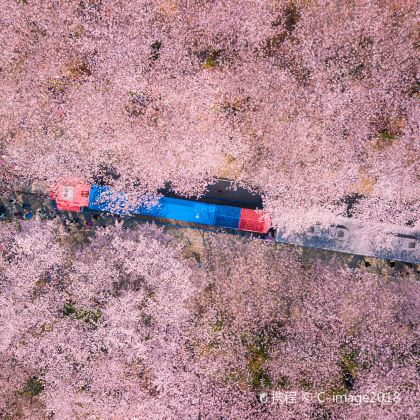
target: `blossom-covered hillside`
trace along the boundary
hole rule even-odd
[[[0,291],[1,342],[0,415],[5,418],[69,419],[80,418],[171,418],[349,418],[414,418],[418,398],[415,343],[418,338],[418,287],[412,277],[388,279],[364,270],[351,270],[337,263],[306,265],[296,253],[254,240],[225,236],[210,235],[199,265],[196,258],[187,258],[179,241],[155,227],[146,225],[130,231],[118,226],[101,229],[87,242],[51,222],[26,222],[20,230],[1,224]],[[331,398],[338,395],[367,395],[374,400],[364,404],[338,403]],[[296,395],[295,403],[282,404],[273,399],[277,392]]]
[[[420,38],[417,0],[0,0],[0,419],[70,420],[193,419],[415,420],[419,417],[419,237],[420,227],[419,56]],[[197,201],[210,185],[216,193]],[[248,188],[233,192],[219,185]]]
[[[340,213],[349,199],[358,201],[356,212],[359,218],[396,223],[401,225],[418,223],[419,202],[418,81],[418,29],[415,0],[377,0],[341,1],[317,0],[230,1],[138,0],[128,2],[101,0],[62,1],[40,0],[1,0],[0,35],[0,146],[3,173],[6,166],[20,180],[46,179],[49,183],[62,176],[109,177],[125,188],[154,191],[170,180],[181,192],[202,192],[209,179],[222,176],[262,188],[275,224],[292,227],[322,219],[328,213]]]

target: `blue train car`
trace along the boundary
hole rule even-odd
[[[121,215],[127,214],[148,216],[171,219],[186,222],[226,228],[238,229],[241,216],[241,208],[222,205],[218,205],[167,197],[161,197],[156,204],[149,206],[145,203],[138,205],[129,204],[127,197],[123,194],[113,192],[109,187],[92,185],[89,198],[88,208],[92,210],[108,212]]]

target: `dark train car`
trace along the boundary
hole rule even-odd
[[[390,232],[386,235],[389,240],[386,244],[378,244],[363,225],[349,219],[346,220],[340,220],[340,224],[335,225],[325,226],[318,224],[310,226],[305,232],[297,233],[290,235],[285,235],[283,231],[279,230],[275,230],[275,241],[282,243],[286,243],[353,254],[363,256],[374,257],[389,260],[403,261],[407,263],[420,264],[420,243],[418,231],[411,234],[403,234]]]

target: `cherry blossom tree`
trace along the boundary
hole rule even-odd
[[[194,294],[195,283],[189,266],[176,258],[177,247],[173,248],[158,229],[147,226],[136,232],[123,230],[118,226],[100,231],[92,242],[80,249],[69,242],[69,236],[51,223],[44,225],[35,222],[25,224],[25,229],[17,234],[6,255],[2,272],[1,309],[5,327],[2,337],[2,356],[5,366],[2,377],[2,409],[6,415],[19,415],[14,406],[16,399],[22,398],[23,402],[19,407],[25,406],[26,399],[25,386],[39,384],[38,391],[44,414],[67,418],[90,415],[125,417],[139,417],[147,413],[170,413],[174,399],[188,408],[189,392],[179,393],[178,383],[188,383],[188,375],[177,371],[182,345],[181,329],[188,317],[185,300]]]
[[[80,1],[1,0],[0,39],[4,48],[0,60],[1,109],[0,146],[1,158],[21,181],[43,179],[51,183],[64,176],[106,179],[120,188],[153,192],[170,180],[181,193],[201,193],[211,178],[222,175],[262,189],[275,225],[293,230],[317,221],[329,221],[343,211],[351,198],[358,197],[353,214],[362,219],[417,226],[419,209],[418,154],[418,75],[416,71],[416,4],[413,0],[357,2],[321,0],[235,1],[224,1],[138,0],[130,2],[86,0]]]
[[[34,220],[17,226],[1,224],[0,310],[2,323],[0,358],[2,364],[0,410],[3,416],[67,418],[83,417],[126,418],[234,417],[239,418],[306,418],[319,415],[360,417],[367,412],[372,418],[414,416],[416,405],[415,343],[418,338],[418,288],[414,279],[381,277],[364,269],[349,269],[337,262],[305,264],[296,252],[255,240],[216,234],[207,238],[201,264],[185,257],[181,242],[162,230],[147,224],[135,229],[125,229],[120,225],[98,229],[93,237],[88,238],[64,231],[56,222],[41,222]],[[365,405],[299,400],[294,404],[280,404],[273,400],[273,391],[328,396],[350,396],[380,392],[398,396],[398,401]],[[265,393],[271,398],[267,403],[260,397]]]
[[[333,262],[328,264],[316,262],[310,265],[306,264],[295,254],[286,249],[273,251],[269,244],[265,250],[258,241],[246,241],[228,240],[215,237],[210,244],[207,270],[210,282],[198,302],[197,313],[201,322],[195,331],[200,334],[196,342],[202,360],[198,363],[207,371],[211,368],[212,376],[219,387],[223,384],[225,394],[237,396],[238,402],[229,413],[240,405],[244,413],[251,413],[258,418],[311,418],[324,415],[332,417],[361,418],[367,413],[368,418],[415,417],[418,392],[415,353],[418,330],[416,315],[418,308],[418,288],[414,278],[401,279],[382,278],[365,270],[346,268]],[[337,403],[333,396],[367,395],[370,399],[378,394],[386,394],[396,399],[382,404],[375,399],[372,403],[359,405]],[[269,399],[267,404],[256,404],[250,395],[244,399],[246,389],[261,395],[267,394]],[[227,414],[222,398],[220,404],[206,413],[209,417]],[[285,403],[284,399],[272,400],[278,393],[296,395],[295,403]]]

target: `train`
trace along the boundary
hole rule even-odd
[[[385,245],[379,244],[372,235],[372,229],[358,221],[348,218],[337,218],[336,223],[328,225],[315,224],[302,231],[291,235],[283,230],[272,227],[269,213],[261,209],[252,209],[229,205],[205,202],[189,199],[165,196],[159,197],[151,201],[141,199],[133,202],[127,194],[116,192],[109,186],[90,184],[81,179],[67,179],[59,182],[51,188],[49,198],[54,201],[58,210],[76,212],[90,211],[125,216],[142,216],[167,220],[175,223],[184,223],[249,233],[267,241],[335,251],[367,257],[373,257],[416,265],[420,265],[420,232],[410,229],[402,229],[398,227],[387,233],[389,239]],[[381,231],[380,225],[377,230]]]
[[[303,232],[298,232],[291,235],[285,235],[285,232],[280,229],[275,230],[274,237],[276,242],[299,245],[305,247],[330,250],[367,257],[373,257],[391,261],[399,261],[413,265],[420,265],[420,232],[413,230],[396,227],[390,230],[386,230],[384,226],[377,226],[374,228],[365,222],[357,221],[347,218],[336,218],[336,223],[328,225],[316,224],[310,226]],[[380,239],[376,238],[374,232],[380,232]]]
[[[148,197],[142,198],[134,202],[125,193],[116,193],[108,186],[89,184],[80,179],[61,181],[50,189],[50,199],[55,201],[58,210],[65,211],[80,212],[84,210],[109,213],[121,216],[134,216],[138,215],[171,220],[177,222],[182,222],[260,234],[267,234],[271,226],[270,216],[264,211],[225,205],[215,204],[171,197],[158,197],[154,200]]]

